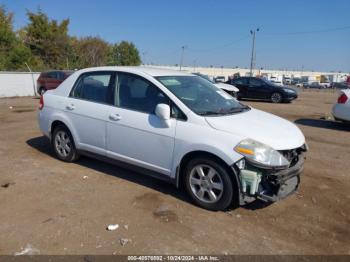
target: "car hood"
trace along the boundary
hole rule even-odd
[[[251,110],[237,114],[224,116],[206,117],[207,123],[212,127],[219,130],[230,133],[243,139],[250,138],[270,146],[276,150],[285,150],[297,148],[301,146],[305,143],[305,138],[303,134],[296,125],[289,121],[274,115],[258,110],[252,108]]]
[[[233,92],[239,92],[239,89],[233,85],[222,83],[215,83],[215,87],[216,86],[221,89]]]

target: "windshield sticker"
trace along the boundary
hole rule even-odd
[[[228,100],[231,100],[233,98],[231,96],[224,91],[220,90],[217,90],[219,91],[215,91],[222,96],[224,98]]]
[[[164,84],[166,86],[171,86],[178,85],[182,84],[176,79],[163,79],[159,81],[163,82],[161,83]]]

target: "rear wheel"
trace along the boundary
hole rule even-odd
[[[68,129],[64,126],[60,125],[55,128],[55,129],[53,133],[52,140],[52,146],[55,153],[58,158],[63,161],[68,162],[73,162],[77,160],[79,156],[79,155],[75,147],[74,141],[72,136]]]
[[[281,103],[283,99],[282,95],[280,93],[276,92],[272,94],[271,97],[271,101],[274,103]]]
[[[219,163],[209,158],[196,158],[189,162],[185,170],[185,186],[187,192],[196,204],[206,209],[218,211],[227,209],[231,205],[233,198],[233,193],[234,191],[230,176],[226,169]]]

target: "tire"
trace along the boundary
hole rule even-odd
[[[185,169],[184,183],[187,192],[195,204],[203,208],[214,211],[225,210],[233,203],[234,189],[230,176],[226,168],[216,161],[208,157],[200,157],[191,160],[187,165]]]
[[[66,127],[62,125],[58,125],[54,130],[51,142],[51,145],[56,156],[59,159],[66,162],[72,162],[76,161],[79,157],[79,155],[76,149],[73,138],[70,132]]]
[[[271,102],[274,103],[281,103],[283,101],[283,97],[281,93],[277,92],[273,92],[275,93],[272,93],[271,98]]]
[[[39,91],[39,95],[41,95],[41,96],[48,90],[44,87],[40,87]]]

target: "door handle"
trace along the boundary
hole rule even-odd
[[[74,110],[75,109],[75,105],[74,104],[70,104],[66,106],[66,109],[70,110]]]
[[[113,113],[109,115],[109,119],[114,121],[118,121],[122,118],[121,117],[119,114]]]

